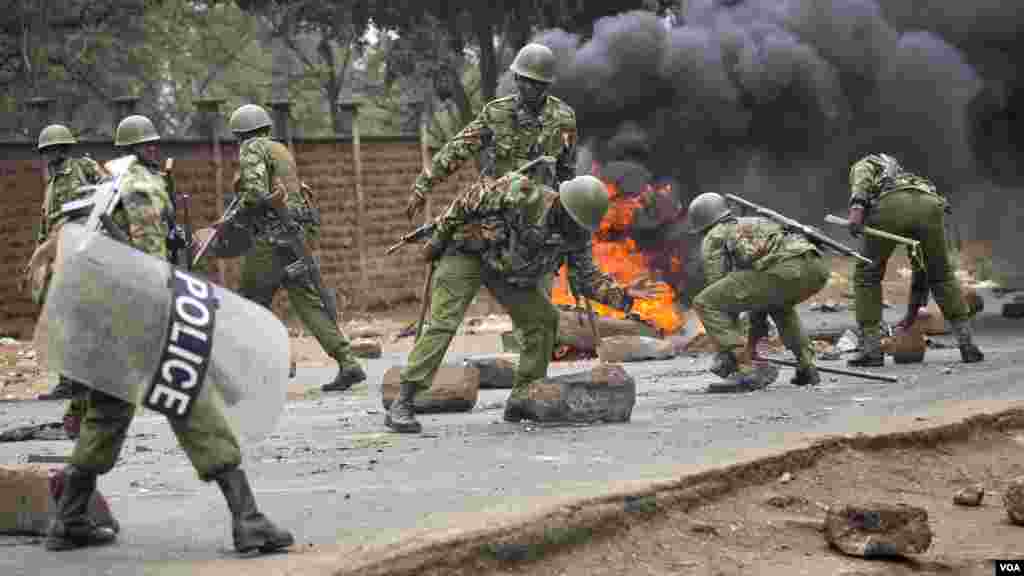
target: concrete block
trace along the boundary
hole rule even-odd
[[[557,421],[576,422],[629,422],[636,397],[636,381],[620,366],[613,364],[601,364],[590,371],[540,379],[529,384],[522,406],[523,417],[530,420],[545,422]]]
[[[480,384],[480,370],[471,366],[440,366],[430,388],[419,392],[415,399],[415,412],[423,414],[429,413],[468,412],[475,406],[478,396]],[[398,394],[400,386],[400,375],[402,367],[395,366],[389,369],[385,374],[381,388],[383,406],[387,410]]]

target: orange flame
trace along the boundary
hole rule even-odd
[[[621,285],[626,286],[635,281],[654,276],[645,256],[628,235],[633,221],[634,210],[643,206],[640,199],[623,196],[614,184],[607,183],[610,199],[610,207],[593,238],[593,258],[599,269],[612,277]],[[679,331],[685,324],[684,315],[676,308],[674,290],[666,282],[654,282],[653,286],[656,292],[655,297],[648,299],[636,299],[631,311],[644,321],[656,327],[664,334],[671,334]],[[553,287],[552,294],[552,303],[572,306],[577,303],[568,289],[567,270],[563,264]],[[619,319],[626,317],[624,313],[616,309],[591,301],[596,314]],[[683,262],[675,257],[671,265],[682,270]]]

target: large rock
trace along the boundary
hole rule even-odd
[[[930,316],[924,325],[923,330],[925,335],[939,335],[951,333],[951,327],[945,318],[935,301],[932,298],[926,308]],[[973,285],[965,283],[961,283],[961,291],[970,316],[972,318],[984,309],[984,300]]]
[[[861,505],[849,504],[830,507],[826,516],[825,529],[826,540],[845,554],[867,558],[894,557],[923,553],[931,544],[932,536],[927,513],[923,508],[902,504],[869,503]]]
[[[636,385],[634,379],[620,366],[612,364],[601,364],[589,371],[536,380],[528,385],[523,410],[523,418],[531,420],[545,422],[629,422],[636,397]]]
[[[514,384],[515,372],[517,368],[517,364],[511,360],[506,358],[495,357],[495,358],[472,359],[466,360],[466,364],[475,368],[479,371],[479,387],[482,389],[511,389]]]
[[[569,345],[580,351],[594,351],[596,347],[590,325],[585,312],[580,313],[570,310],[559,310],[559,329],[557,339],[557,343],[561,345]],[[618,336],[634,336],[657,337],[657,331],[649,325],[639,321],[628,319],[619,319],[602,316],[595,314],[596,323],[602,339]]]
[[[882,346],[882,351],[891,355],[896,363],[918,363],[923,361],[927,346],[925,338],[926,328],[934,322],[933,314],[925,309],[921,309],[914,323],[908,329],[896,328],[892,337],[883,339]]]
[[[605,362],[615,363],[620,362],[631,362],[649,360],[659,360],[673,358],[676,354],[675,347],[671,341],[643,336],[613,336],[611,337],[603,337],[597,351],[599,358]]]
[[[1009,483],[1004,492],[1003,497],[1003,503],[1010,521],[1019,525],[1024,525],[1024,476],[1016,478]]]
[[[479,391],[480,371],[473,366],[440,366],[430,388],[419,392],[415,398],[415,412],[422,413],[466,412],[472,410],[477,401]],[[395,366],[389,369],[385,374],[381,388],[383,406],[387,410],[398,394],[400,386],[400,375],[402,367]]]
[[[50,465],[29,464],[0,466],[0,533],[11,534],[45,535],[49,525],[55,515],[57,501],[63,491],[64,477],[61,468]],[[99,525],[112,527],[117,531],[119,527],[101,493],[97,489],[90,500],[88,512],[91,519]]]

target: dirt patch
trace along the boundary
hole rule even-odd
[[[828,440],[785,454],[698,475],[643,493],[604,499],[562,509],[527,525],[438,545],[353,572],[359,574],[441,574],[450,575],[547,574],[565,576],[680,574],[789,576],[793,574],[843,574],[848,576],[992,574],[992,559],[1024,559],[1023,528],[1008,523],[1000,494],[1009,480],[1024,473],[1024,411],[1016,410],[997,416],[978,416],[950,426],[886,436]],[[852,500],[916,505],[927,509],[934,538],[929,551],[908,561],[871,561],[850,557],[827,547],[821,530],[827,506]],[[957,490],[977,483],[987,491],[981,507],[967,508],[952,504]]]

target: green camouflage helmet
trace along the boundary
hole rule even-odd
[[[589,175],[582,175],[562,183],[559,192],[559,198],[562,205],[575,222],[592,233],[597,230],[609,207],[609,199],[605,185],[596,177]]]
[[[537,43],[530,43],[523,47],[517,54],[509,69],[516,74],[541,82],[552,83],[555,76],[556,58],[549,47]]]
[[[125,118],[118,124],[115,135],[115,146],[122,147],[130,146],[147,142],[159,141],[160,137],[151,121],[147,117],[140,115],[133,115]]]
[[[690,203],[687,214],[688,224],[688,231],[692,234],[702,234],[712,226],[733,214],[726,204],[725,199],[717,193],[703,193],[698,196]]]
[[[78,143],[71,132],[66,126],[59,124],[53,124],[44,128],[39,134],[37,151],[41,151],[48,147],[58,145],[69,145]]]
[[[247,104],[236,109],[231,115],[229,121],[229,126],[231,131],[236,134],[250,132],[262,128],[269,127],[272,125],[272,121],[265,109],[257,105],[251,104]]]

